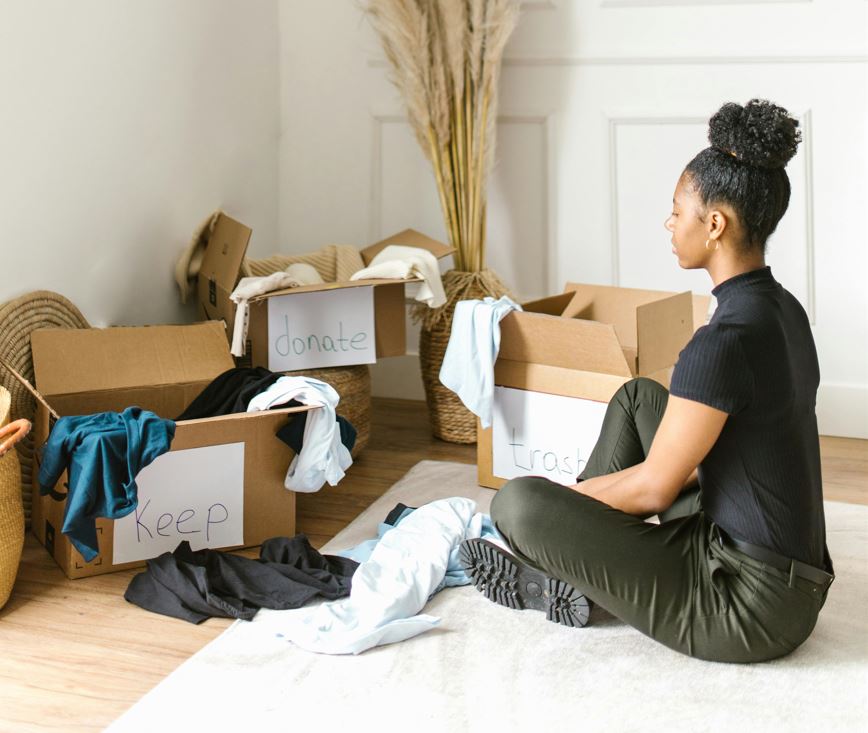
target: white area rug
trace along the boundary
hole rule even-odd
[[[238,622],[180,667],[110,727],[111,731],[421,731],[607,731],[807,731],[868,731],[868,507],[827,502],[828,541],[838,575],[812,637],[788,658],[757,665],[729,665],[697,661],[672,652],[596,608],[589,627],[575,630],[547,622],[541,612],[507,610],[488,601],[471,587],[445,589],[426,605],[425,612],[443,617],[441,627],[408,641],[352,656],[319,656],[275,640],[270,625],[280,613],[262,611],[253,622]],[[375,535],[376,526],[398,501],[415,506],[437,498],[460,495],[475,499],[485,513],[494,492],[476,487],[476,467],[428,460],[417,464],[406,476],[325,547],[326,551],[349,547]]]

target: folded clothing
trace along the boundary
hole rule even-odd
[[[353,273],[364,267],[361,255],[356,247],[349,245],[327,245],[314,252],[295,255],[280,254],[261,259],[245,259],[242,264],[242,276],[264,276],[281,270],[285,271],[289,265],[300,262],[308,264],[314,267],[325,283],[348,281]]]
[[[60,500],[66,499],[62,530],[87,563],[99,554],[95,520],[98,516],[116,519],[131,513],[138,504],[136,475],[146,466],[169,449],[175,432],[175,423],[137,407],[129,407],[121,413],[107,412],[60,418],[54,426],[45,444],[38,479],[42,496],[49,494]],[[53,489],[64,470],[68,471],[68,490],[66,495],[56,494]]]
[[[500,341],[500,321],[513,310],[522,310],[521,306],[505,295],[498,299],[487,297],[482,300],[466,300],[458,302],[455,309],[449,340],[439,375],[440,382],[455,393],[469,410],[480,418],[482,428],[491,427],[494,391],[494,365],[498,356]]]
[[[447,302],[437,260],[431,252],[422,248],[399,245],[387,245],[372,260],[368,267],[353,274],[350,280],[379,279],[405,279],[417,276],[423,280],[416,297],[417,301],[424,302],[431,308],[439,307]]]
[[[230,299],[236,303],[236,313],[230,352],[235,356],[244,356],[249,322],[249,299],[278,290],[322,283],[323,279],[314,267],[305,263],[293,263],[284,271],[279,271],[263,277],[245,277],[241,279],[236,287],[230,295]]]
[[[260,608],[282,610],[298,608],[314,598],[333,600],[344,597],[350,592],[352,577],[359,563],[336,556],[323,555],[313,548],[303,533],[291,538],[280,537],[266,540],[261,547],[259,560],[208,549],[192,551],[188,542],[181,542],[173,553],[165,553],[147,562],[147,570],[132,579],[124,596],[126,600],[147,610],[198,624],[211,616],[250,620]]]
[[[255,395],[267,389],[282,376],[263,367],[248,368],[242,367],[227,370],[213,380],[175,420],[185,420],[219,416],[247,411],[248,404]]]
[[[344,477],[345,471],[352,463],[350,452],[341,441],[340,429],[336,421],[336,408],[340,398],[336,391],[327,383],[308,377],[295,377],[283,376],[266,390],[252,398],[248,405],[248,412],[267,409],[288,403],[294,400],[303,404],[320,406],[308,414],[303,435],[303,449],[293,457],[286,475],[285,487],[296,492],[316,492],[327,482],[334,487]]]
[[[183,420],[212,417],[246,411],[253,402],[253,410],[300,406],[304,404],[320,404],[325,411],[331,401],[335,407],[339,400],[337,393],[327,384],[318,380],[308,379],[293,382],[283,381],[279,387],[272,389],[278,381],[291,379],[279,373],[274,373],[263,367],[230,369],[218,376],[201,392],[176,420]],[[323,451],[315,446],[325,440],[332,447],[334,435],[326,430],[325,422],[328,418],[318,419],[312,430],[313,449],[307,449],[308,412],[290,415],[288,423],[278,430],[277,437],[293,449],[297,457],[304,454],[304,458],[292,473],[300,472],[297,479],[292,477],[290,489],[302,484],[310,486],[309,491],[318,490],[330,476],[335,482],[344,476],[321,464],[322,476],[317,478],[309,462],[319,460],[328,461],[330,454],[342,471],[351,464],[351,457],[348,462],[345,457],[354,447],[357,434],[352,424],[332,409],[333,430],[344,450]],[[314,401],[304,402],[300,399],[306,393]],[[316,487],[312,488],[318,478],[322,479]],[[302,480],[303,474],[309,478]]]

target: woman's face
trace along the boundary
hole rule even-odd
[[[705,243],[709,237],[707,224],[700,217],[704,209],[701,199],[693,189],[687,176],[682,175],[675,189],[672,212],[663,225],[671,233],[672,252],[677,256],[680,267],[687,269],[704,268],[715,247],[709,244],[710,249],[706,248]]]

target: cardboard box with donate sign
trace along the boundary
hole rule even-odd
[[[263,366],[275,372],[374,363],[379,358],[405,355],[406,349],[405,283],[421,282],[416,278],[403,280],[385,279],[331,282],[275,291],[250,299],[247,351],[253,366]],[[236,315],[236,305],[229,298],[242,276],[243,263],[252,230],[224,214],[220,214],[210,238],[198,276],[198,305],[200,316],[206,319],[223,319],[231,335]],[[451,254],[452,248],[413,230],[408,229],[358,251],[365,267],[382,249],[391,244],[423,248],[439,259]]]
[[[138,473],[138,506],[131,514],[116,520],[96,519],[100,555],[87,564],[62,531],[65,503],[49,496],[34,496],[32,530],[71,579],[142,566],[145,560],[174,549],[181,540],[189,540],[193,549],[254,546],[270,537],[295,535],[295,494],[284,487],[284,477],[294,452],[274,435],[292,414],[312,409],[306,406],[177,422],[171,449]],[[215,377],[234,366],[222,323],[212,321],[195,325],[36,330],[31,337],[36,385],[46,404],[38,402],[34,430],[37,460],[49,434],[49,405],[60,415],[83,415],[138,406],[170,419],[180,414]],[[54,492],[65,494],[68,479],[64,472]]]
[[[539,474],[564,485],[574,484],[596,442],[608,402],[620,386],[636,376],[647,376],[668,387],[673,365],[696,329],[705,323],[710,297],[690,294],[568,283],[563,294],[524,304],[524,311],[512,312],[501,321],[501,343],[494,376],[495,388],[492,427],[478,430],[478,480],[480,485],[498,489],[510,478]]]

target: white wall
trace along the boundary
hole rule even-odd
[[[489,262],[525,298],[559,290],[567,280],[710,292],[703,274],[680,271],[672,260],[663,223],[680,170],[705,143],[706,120],[724,102],[767,96],[802,118],[806,140],[788,169],[793,187],[792,205],[770,245],[769,261],[777,277],[802,301],[812,319],[823,372],[818,411],[823,433],[868,437],[868,238],[860,220],[868,195],[868,112],[866,106],[868,32],[865,0],[719,0],[527,0],[517,32],[508,47],[502,82],[498,164],[490,189]],[[304,251],[329,241],[364,243],[410,225],[444,237],[433,180],[407,126],[376,39],[355,3],[298,0],[281,4],[282,133],[280,151],[281,199],[280,241],[289,251]],[[380,362],[374,370],[374,394],[420,397],[422,387],[410,358]]]
[[[70,298],[93,324],[160,323],[191,320],[195,311],[181,308],[172,276],[174,263],[199,221],[220,205],[255,227],[252,251],[269,255],[277,244],[278,198],[279,78],[277,0],[4,0],[0,5],[0,243],[0,303],[33,289],[54,289]]]
[[[254,228],[251,253],[302,252],[329,242],[364,244],[408,226],[445,237],[431,175],[408,129],[374,35],[354,0],[5,0],[0,6],[0,302],[40,287],[65,293],[96,324],[190,321],[194,311],[180,307],[171,274],[174,261],[202,216],[221,205]],[[700,275],[675,269],[662,225],[677,173],[703,142],[705,119],[723,102],[767,95],[803,118],[807,140],[790,166],[793,202],[771,246],[770,262],[779,278],[802,300],[813,319],[823,375],[818,412],[824,433],[868,436],[868,248],[861,217],[868,194],[866,182],[866,0],[719,0],[528,0],[504,67],[497,170],[490,185],[489,262],[523,298],[557,291],[567,279],[648,287],[709,289]],[[384,361],[374,369],[375,394],[413,397],[423,394],[414,357]]]

